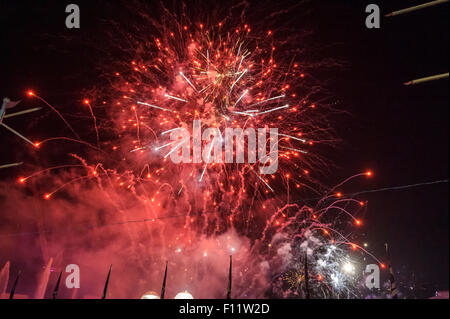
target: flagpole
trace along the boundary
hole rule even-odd
[[[4,115],[3,118],[5,119],[17,116],[34,112],[38,111],[42,109],[41,107],[37,107],[39,108],[34,108],[25,110],[18,112]]]
[[[444,74],[440,74],[422,78],[417,79],[406,82],[404,85],[407,86],[415,85],[428,82],[433,81],[444,79],[449,77],[449,73],[442,73]]]
[[[112,265],[111,265],[108,273],[104,288],[103,294],[101,299],[106,299],[107,295],[107,292],[110,278],[112,267]]]
[[[229,273],[228,288],[227,295],[227,299],[231,299],[232,282],[232,257],[230,254],[230,258]]]
[[[52,295],[53,299],[56,299],[58,292],[61,278],[62,274],[62,272],[60,272],[57,282]]]
[[[168,265],[168,261],[166,261],[166,264],[164,277],[162,286],[160,299],[164,299],[165,297],[165,293],[166,283],[167,275]]]
[[[21,274],[21,273],[20,269],[19,272],[16,278],[10,293],[9,299],[14,299],[15,292],[18,282],[19,278]]]
[[[13,129],[4,123],[0,123],[0,125],[4,127],[11,132],[27,142],[35,147],[36,147],[35,143],[34,143],[27,138],[22,135],[18,132]]]
[[[411,7],[396,11],[390,13],[385,15],[386,17],[390,17],[399,15],[415,11],[430,7],[448,2],[448,0],[437,0],[435,1],[434,1]]]
[[[385,243],[386,252],[388,260],[389,268],[389,276],[390,288],[390,292],[393,300],[394,299],[398,299],[398,293],[395,281],[391,258],[388,246],[388,243]]]
[[[307,263],[307,253],[305,250],[304,272],[305,284],[305,288],[306,292],[305,299],[310,299],[309,282],[308,264]]]

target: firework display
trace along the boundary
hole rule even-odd
[[[41,90],[31,87],[23,94],[30,106],[12,113],[9,109],[19,103],[3,99],[0,125],[19,141],[16,147],[32,154],[29,161],[0,165],[0,169],[14,167],[20,175],[4,209],[12,212],[29,233],[18,232],[30,248],[45,257],[33,297],[45,298],[50,280],[53,300],[62,295],[68,298],[140,298],[144,299],[257,298],[343,299],[371,297],[366,282],[366,265],[371,264],[384,270],[384,257],[376,257],[361,239],[362,228],[370,232],[363,219],[368,203],[363,195],[345,193],[346,184],[366,185],[374,173],[366,167],[334,186],[329,188],[330,154],[340,141],[334,132],[332,117],[341,113],[321,76],[322,69],[340,68],[343,64],[336,59],[314,57],[303,32],[291,33],[279,23],[271,23],[282,11],[274,13],[258,22],[232,10],[209,12],[207,16],[195,15],[187,7],[175,13],[160,4],[158,18],[151,18],[143,8],[134,12],[134,24],[112,28],[103,50],[107,53],[97,64],[98,80],[75,99],[79,108],[71,112],[67,106],[54,104]],[[18,132],[7,124],[15,118],[33,118],[39,123],[40,117],[47,116],[63,127],[56,135],[53,130]],[[62,275],[67,264],[81,265],[82,285],[68,295]],[[0,295],[6,294],[10,263],[0,275]],[[33,207],[33,216],[38,222],[29,227],[30,217],[24,213]],[[6,240],[18,240],[14,232]],[[18,275],[11,296],[17,287]]]

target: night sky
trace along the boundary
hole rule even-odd
[[[349,193],[448,179],[449,112],[448,79],[410,87],[402,86],[404,82],[425,76],[448,72],[448,4],[392,18],[382,18],[380,29],[367,29],[364,22],[366,17],[365,8],[368,3],[378,3],[383,14],[412,5],[419,4],[425,1],[341,1],[313,1],[303,6],[310,10],[298,20],[295,12],[289,15],[300,30],[307,28],[315,33],[309,40],[314,39],[322,46],[319,53],[344,61],[346,66],[330,72],[330,79],[326,86],[342,109],[348,111],[349,115],[341,116],[334,124],[336,134],[342,141],[332,154],[327,155],[335,166],[325,178],[325,184],[332,185],[357,172],[369,169],[374,172],[374,178],[346,186],[343,191]],[[120,24],[121,6],[119,1],[0,1],[1,67],[0,94],[14,100],[26,98],[24,92],[30,87],[56,104],[79,108],[80,92],[95,85],[97,75],[95,68],[100,53],[91,54],[92,42],[101,47],[105,31],[113,21]],[[375,255],[385,259],[384,242],[390,243],[393,266],[404,284],[411,284],[414,273],[418,296],[429,296],[434,290],[449,290],[449,257],[448,182],[399,190],[390,190],[360,195],[369,201],[363,225],[364,240]],[[30,159],[19,140],[0,127],[0,163],[10,163]],[[67,30],[64,25],[65,18],[64,7],[70,3],[78,3],[81,9],[81,30]],[[38,119],[25,122],[16,119],[8,122],[17,129],[24,133],[35,125]],[[14,182],[20,172],[20,168],[0,170],[0,178]],[[46,137],[59,132],[64,128],[45,119],[49,125]],[[26,101],[22,105],[38,106],[37,102]],[[13,258],[0,253],[0,258]],[[258,9],[265,10],[262,3]],[[90,42],[89,48],[82,45]]]

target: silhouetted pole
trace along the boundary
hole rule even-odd
[[[307,252],[305,252],[304,270],[305,286],[306,293],[305,297],[306,299],[310,299],[309,282],[308,266],[307,261]]]
[[[9,299],[13,299],[14,297],[15,292],[18,282],[19,278],[21,274],[21,272],[20,270],[16,278],[10,293]]]
[[[409,81],[403,84],[406,86],[410,86],[437,80],[445,79],[449,77],[449,73],[442,73],[444,74],[440,74],[422,78],[417,79]]]
[[[392,12],[384,16],[389,17],[390,17],[403,14],[430,7],[448,2],[448,0],[437,0],[435,1],[434,1],[411,7],[404,9]]]
[[[390,288],[390,292],[393,300],[394,299],[398,299],[398,294],[395,281],[394,274],[392,266],[392,264],[387,242],[385,245],[388,261],[389,266],[389,270],[390,276],[389,274]]]
[[[231,299],[232,282],[232,256],[230,256],[229,274],[228,288],[227,295],[227,299]]]
[[[52,295],[54,300],[55,299],[56,299],[58,292],[61,278],[62,274],[62,272],[60,272],[57,282]]]
[[[161,295],[160,299],[164,299],[165,295],[166,284],[167,276],[168,267],[168,263],[166,260],[166,264],[164,277],[161,291]]]
[[[103,294],[101,299],[106,299],[107,295],[108,287],[111,273],[112,267],[112,265],[111,265],[108,273],[104,288]]]

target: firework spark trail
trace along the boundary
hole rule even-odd
[[[158,151],[162,149],[170,146],[176,143],[178,141],[173,141],[171,142],[158,147],[154,148],[155,151]]]
[[[165,96],[170,99],[172,99],[177,100],[182,102],[187,103],[187,101],[183,99],[173,96],[166,94]]]
[[[290,51],[284,49],[286,43],[296,43],[276,38],[273,31],[252,29],[247,25],[235,24],[201,25],[179,20],[169,14],[161,25],[156,25],[160,39],[146,34],[128,34],[148,50],[127,49],[135,58],[131,61],[120,61],[112,66],[108,64],[106,74],[114,74],[111,87],[106,87],[97,95],[110,97],[108,115],[99,126],[88,101],[97,137],[97,147],[82,141],[58,111],[34,93],[28,94],[38,98],[58,114],[79,139],[49,138],[34,146],[54,140],[64,140],[84,144],[104,155],[98,163],[98,152],[84,151],[85,155],[76,157],[84,165],[62,165],[43,170],[19,179],[20,184],[45,172],[61,168],[82,167],[87,168],[87,175],[80,176],[73,172],[70,179],[43,196],[48,200],[60,193],[78,192],[87,179],[98,186],[101,195],[96,194],[95,198],[115,210],[121,225],[126,224],[127,240],[131,241],[131,256],[140,256],[138,264],[143,273],[149,272],[143,259],[155,261],[171,259],[179,262],[178,267],[200,269],[203,262],[180,261],[184,251],[199,249],[203,258],[216,254],[237,253],[243,264],[252,265],[243,270],[247,278],[260,276],[259,266],[266,264],[283,273],[296,267],[305,251],[312,251],[329,266],[314,265],[315,275],[324,277],[312,285],[321,291],[343,276],[337,266],[351,250],[366,251],[333,227],[351,221],[352,226],[361,226],[361,222],[346,205],[360,203],[354,199],[336,198],[333,187],[315,207],[294,205],[290,197],[301,197],[306,188],[319,193],[309,172],[321,158],[314,151],[313,144],[333,140],[322,120],[327,110],[311,97],[318,94],[317,85],[309,85],[305,79],[305,70],[291,57],[285,61]],[[225,128],[276,128],[280,131],[274,144],[266,156],[273,155],[281,142],[283,151],[277,159],[279,170],[271,175],[261,175],[249,163],[228,163],[211,161],[213,146],[223,144]],[[186,128],[194,138],[193,120],[201,120],[200,131],[208,127],[218,131],[209,143],[200,136],[200,152],[186,139],[168,141],[168,134]],[[237,295],[261,297],[269,287],[252,278],[251,283],[236,280]],[[191,158],[198,157],[200,161],[189,164],[173,164],[169,158],[182,150],[187,143],[191,152]],[[115,133],[105,141],[107,134],[100,136],[99,129],[106,128]],[[286,260],[280,255],[283,250],[293,251]],[[248,150],[248,140],[245,144],[246,156],[256,155]],[[181,281],[186,281],[187,274],[176,274]],[[140,221],[145,221],[145,229],[135,225]],[[191,278],[199,278],[193,269]],[[102,149],[107,146],[113,148],[112,152]],[[267,279],[274,273],[263,273]],[[134,104],[145,106],[137,110]]]
[[[281,146],[279,147],[285,149],[290,150],[295,152],[304,153],[302,154],[307,154],[308,152],[306,151],[294,148],[287,147]]]
[[[248,92],[248,90],[245,90],[242,94],[237,100],[234,104],[233,107],[235,107],[243,98]]]
[[[64,122],[67,126],[72,132],[76,137],[79,141],[80,139],[80,137],[75,131],[72,127],[57,109],[54,107],[41,97],[37,95],[32,91],[28,91],[27,94],[31,97],[35,97],[42,101],[44,103],[54,111]]]
[[[199,182],[202,182],[204,175],[208,166],[212,151],[212,150],[214,146],[216,142],[217,144],[216,138],[217,140],[217,136],[215,135],[211,143],[211,145],[208,151],[207,160],[206,158],[206,163],[202,172],[201,176],[199,180]],[[219,129],[219,134],[221,135],[220,131]]]
[[[173,132],[180,129],[179,127],[177,128],[172,129],[162,132],[161,135],[165,135],[169,133]]]
[[[3,119],[5,119],[9,118],[26,114],[38,111],[42,109],[41,107],[37,107],[39,108],[34,108],[21,111],[13,113],[10,113],[3,116]]]
[[[143,102],[138,101],[137,103],[141,105],[149,106],[150,107],[161,110],[171,112],[175,112],[172,110],[168,109],[157,106]]]
[[[177,145],[172,148],[170,152],[165,155],[164,158],[167,158],[171,154],[177,150],[184,144],[188,141],[186,140],[182,140],[182,141],[177,144]]]
[[[138,145],[141,145],[140,132],[140,119],[139,121],[137,110],[135,106],[133,106],[132,109],[134,112],[136,123],[136,136]]]
[[[56,193],[64,188],[69,185],[79,181],[87,179],[91,179],[92,177],[91,175],[88,175],[84,176],[80,176],[82,177],[75,178],[59,186],[59,187],[44,195],[44,199],[48,200],[49,199]]]
[[[100,152],[105,153],[103,150],[89,143],[79,139],[78,140],[70,138],[64,137],[56,137],[54,138],[49,138],[33,144],[36,147],[40,147],[44,144],[53,141],[68,141],[85,145]]]
[[[93,119],[94,125],[94,127],[96,134],[97,147],[99,148],[100,146],[100,142],[99,133],[97,125],[97,119],[94,114],[93,111],[92,107],[89,100],[85,99],[84,102],[88,107],[91,115]]]
[[[275,100],[279,99],[284,98],[287,96],[285,95],[281,95],[279,96],[274,97],[267,99],[263,100],[256,103],[252,104],[246,107],[252,107],[265,103]]]
[[[264,111],[256,113],[258,114],[256,115],[261,115],[277,111],[284,109],[290,108],[288,104],[285,105],[280,107],[278,107]]]
[[[231,92],[232,91],[234,87],[239,81],[248,71],[249,70],[245,69],[236,80],[232,85],[230,89],[230,94]]]
[[[27,180],[31,178],[39,175],[45,172],[47,172],[53,170],[65,168],[84,167],[86,166],[84,165],[61,165],[57,166],[48,168],[35,172],[32,174],[28,176],[19,178],[19,182],[22,183],[26,182]]]
[[[270,189],[271,192],[275,192],[274,191],[266,181],[258,174],[254,171],[252,170],[253,172],[258,178],[259,179],[264,183],[264,186],[265,184],[267,188]]]
[[[197,92],[197,89],[191,82],[183,73],[183,72],[180,71],[179,73],[192,88]]]

